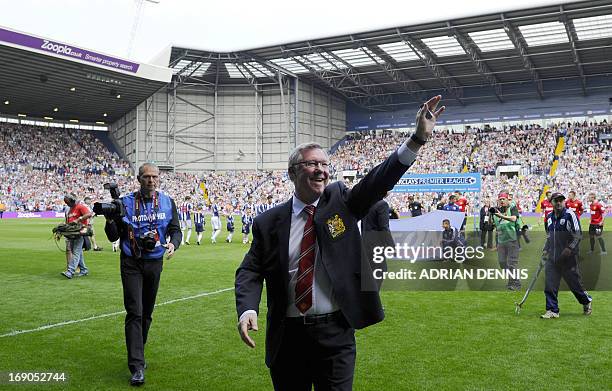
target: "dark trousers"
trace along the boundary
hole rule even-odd
[[[481,237],[480,242],[482,247],[485,247],[485,240],[486,242],[487,248],[492,248],[493,246],[493,239],[494,233],[493,235],[493,230],[488,230],[481,228]]]
[[[121,254],[121,274],[126,314],[125,323],[125,332],[129,371],[133,372],[144,367],[145,360],[144,355],[144,347],[146,343],[149,329],[152,321],[152,317],[163,264],[163,260],[145,260],[128,257]]]
[[[546,280],[545,285],[546,309],[557,313],[559,312],[557,296],[561,278],[562,276],[579,303],[584,305],[590,302],[591,298],[582,286],[581,277],[577,262],[577,256],[572,256],[564,260],[559,260],[555,262],[547,261],[545,271]]]
[[[340,319],[326,323],[311,325],[298,324],[287,322],[283,335],[283,339],[279,352],[270,370],[275,391],[311,391],[313,384],[316,391],[332,390],[337,391],[348,391],[352,390],[356,351],[354,329],[350,328],[344,319]]]

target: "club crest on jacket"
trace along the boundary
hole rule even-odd
[[[345,224],[338,214],[337,214],[330,218],[326,221],[331,237],[334,239],[338,237],[343,234],[346,230]]]

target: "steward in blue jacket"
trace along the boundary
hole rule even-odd
[[[592,311],[591,305],[592,299],[584,289],[581,280],[581,276],[578,264],[578,254],[579,246],[582,236],[579,220],[573,211],[565,208],[564,202],[565,198],[561,193],[554,193],[551,199],[553,206],[553,212],[549,214],[546,220],[547,238],[543,253],[543,258],[546,262],[546,280],[545,285],[546,313],[540,316],[545,319],[559,318],[559,312],[557,296],[561,277],[565,280],[568,286],[576,298],[583,306],[584,315],[590,315]]]

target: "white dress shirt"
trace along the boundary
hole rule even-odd
[[[333,295],[333,288],[328,274],[322,262],[322,254],[317,240],[315,243],[315,251],[314,274],[312,294],[312,306],[307,310],[305,314],[301,314],[295,304],[295,288],[297,275],[298,271],[300,250],[305,225],[307,221],[308,215],[304,210],[306,204],[302,202],[294,193],[289,241],[289,258],[288,271],[289,275],[288,294],[288,304],[286,316],[291,317],[295,317],[303,315],[324,314],[330,313],[339,309]],[[318,205],[319,199],[310,204],[315,207]]]

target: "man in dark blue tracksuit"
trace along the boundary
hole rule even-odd
[[[561,277],[565,280],[568,286],[576,298],[583,306],[584,315],[591,315],[591,305],[592,299],[584,289],[582,285],[580,272],[577,261],[579,245],[581,238],[581,229],[579,221],[573,211],[565,208],[564,202],[566,198],[560,193],[554,193],[551,199],[553,206],[553,212],[549,214],[546,220],[547,236],[543,257],[546,261],[546,280],[545,285],[546,313],[540,316],[545,319],[558,318],[559,312],[557,296]]]

